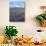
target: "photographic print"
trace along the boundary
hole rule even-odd
[[[10,22],[24,22],[25,20],[25,1],[23,0],[10,0],[10,1],[9,5],[10,4],[9,8],[10,6],[9,11],[10,9],[10,14],[9,18]]]

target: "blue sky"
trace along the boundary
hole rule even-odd
[[[25,1],[23,0],[9,0],[12,1]]]
[[[10,0],[10,8],[17,7],[24,8],[25,7],[25,3],[24,0]]]

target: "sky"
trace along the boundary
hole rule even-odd
[[[9,0],[12,1],[25,1],[23,0]]]
[[[10,0],[10,8],[17,7],[24,8],[25,7],[25,3],[24,0]]]

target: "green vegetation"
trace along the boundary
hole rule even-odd
[[[8,36],[10,38],[13,36],[17,36],[18,31],[17,30],[15,26],[6,26],[5,32],[6,36]]]
[[[43,14],[36,16],[36,19],[40,21],[46,20],[46,14]]]

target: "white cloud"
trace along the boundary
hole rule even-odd
[[[18,5],[14,6],[17,7],[21,7]]]

